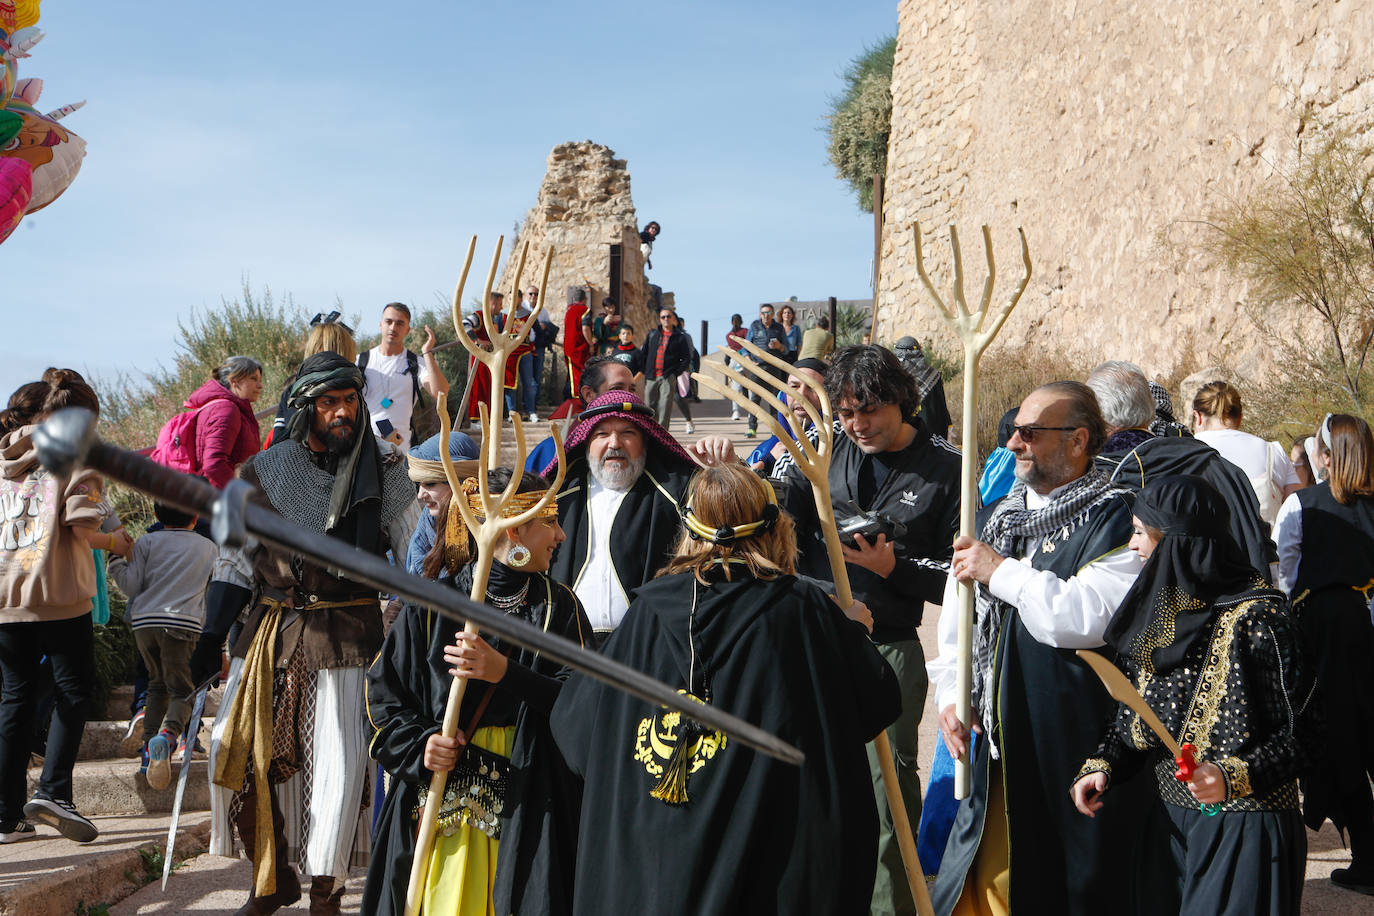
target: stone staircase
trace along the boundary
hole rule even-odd
[[[133,694],[132,687],[124,686],[113,691],[102,719],[89,721],[86,725],[73,776],[73,797],[79,811],[85,816],[169,814],[172,810],[175,788],[181,766],[181,755],[173,755],[171,766],[173,783],[166,790],[153,790],[139,771],[138,755],[126,756],[119,752],[128,724],[128,710]],[[183,813],[209,811],[208,765],[205,754],[195,753],[191,763],[192,768],[182,806]],[[206,745],[223,687],[212,689],[206,700],[201,741]],[[42,766],[35,760],[29,771],[29,794],[35,789]]]

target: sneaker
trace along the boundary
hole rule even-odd
[[[93,823],[79,813],[72,802],[53,800],[36,794],[25,807],[24,812],[26,819],[38,821],[55,828],[65,837],[79,843],[88,843],[97,838],[99,832]]]
[[[731,417],[730,417],[732,421],[737,421],[741,419],[740,413],[736,410],[731,412]]]
[[[531,412],[528,416],[528,422],[533,423],[537,423],[539,419],[537,413]]]
[[[8,844],[36,837],[36,828],[27,821],[20,820],[12,823],[0,823],[0,844]]]
[[[1374,895],[1374,871],[1352,868],[1336,868],[1330,875],[1331,882],[1341,888],[1368,895]]]
[[[130,720],[127,730],[121,741],[119,752],[122,756],[129,757],[136,756],[144,742],[143,729],[144,709],[139,709]]]
[[[149,762],[149,755],[147,742],[145,742],[142,747],[139,753],[140,759],[140,766],[138,773],[145,776],[148,770]]]
[[[693,423],[687,421],[686,426],[686,435],[693,435],[695,432],[695,428]]]
[[[757,434],[755,429],[749,429],[746,433],[746,438],[755,438]]]
[[[186,745],[186,734],[183,734],[178,740],[173,756],[177,759],[181,759],[185,753]],[[208,752],[201,741],[197,733],[193,750],[193,755],[206,756]]]
[[[155,790],[162,790],[167,788],[171,783],[170,754],[177,741],[176,737],[164,729],[147,742],[148,764],[146,774],[148,785]]]

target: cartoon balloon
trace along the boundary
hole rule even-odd
[[[0,29],[12,34],[19,29],[35,25],[40,17],[40,0],[0,0]]]
[[[24,215],[30,200],[32,191],[31,170],[27,163],[20,159],[0,159],[0,244],[15,230]]]
[[[27,79],[17,82],[14,96],[5,109],[5,113],[19,116],[22,123],[12,137],[0,143],[0,158],[14,158],[27,162],[32,172],[32,196],[26,212],[36,212],[56,200],[70,185],[79,171],[85,154],[85,140],[58,123],[61,116],[80,105],[68,106],[49,114],[44,114],[34,107],[42,90],[42,80]]]

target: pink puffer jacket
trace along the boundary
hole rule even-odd
[[[216,488],[223,488],[233,476],[237,467],[261,448],[261,432],[251,403],[235,394],[212,377],[187,399],[184,406],[189,409],[199,408],[196,424],[196,456],[201,472]]]

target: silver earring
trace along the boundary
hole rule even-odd
[[[510,549],[507,559],[507,564],[513,567],[520,568],[526,566],[530,560],[531,556],[530,550],[524,545],[520,543],[515,543]]]

